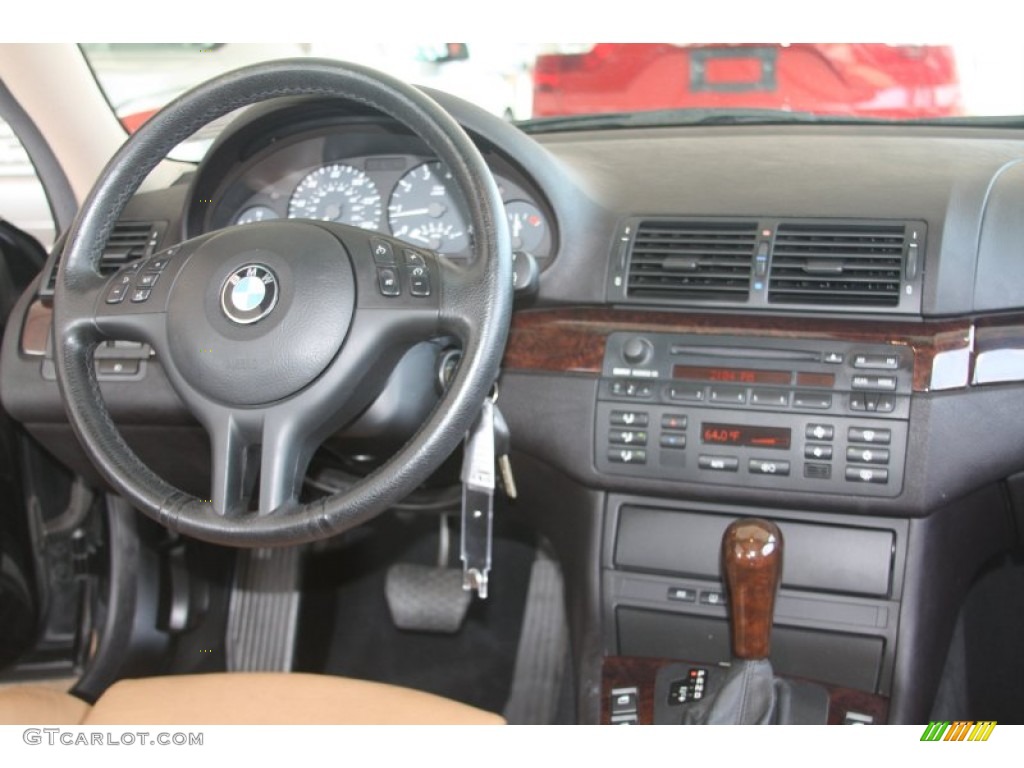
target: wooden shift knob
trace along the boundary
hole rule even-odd
[[[722,542],[722,554],[723,570],[729,594],[733,652],[736,658],[755,660],[768,658],[770,649],[770,633],[773,619],[775,595],[781,578],[783,541],[779,528],[770,521],[754,518],[745,518],[733,522],[725,531]]]

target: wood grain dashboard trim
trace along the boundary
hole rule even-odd
[[[706,335],[739,335],[762,338],[857,342],[909,347],[913,351],[914,363],[913,390],[921,392],[929,391],[933,361],[938,353],[971,348],[973,321],[968,318],[945,321],[918,322],[751,316],[662,312],[585,306],[570,308],[526,310],[514,314],[504,361],[505,369],[512,370],[600,375],[607,336],[614,332],[679,333]],[[1016,316],[1000,322],[1005,327],[1024,327],[1024,317]]]

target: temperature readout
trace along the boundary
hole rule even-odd
[[[791,430],[787,428],[749,426],[721,423],[702,423],[702,441],[706,444],[746,446],[759,448],[789,450],[791,442]]]
[[[672,377],[676,379],[744,384],[759,384],[790,385],[792,377],[792,373],[788,371],[780,371],[680,365],[674,365]]]

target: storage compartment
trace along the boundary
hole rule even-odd
[[[789,588],[888,598],[892,591],[893,560],[896,535],[892,530],[801,523],[788,520],[776,520],[783,534],[784,545],[782,585]],[[720,543],[724,530],[736,517],[723,515],[622,506],[619,518],[618,534],[615,540],[614,565],[619,568],[661,572],[715,580],[720,580]]]
[[[776,674],[797,676],[839,686],[874,692],[878,687],[885,646],[884,638],[844,633],[840,634],[775,624],[771,637],[771,660]],[[729,623],[721,619],[620,607],[616,611],[619,654],[625,656],[641,656],[702,662],[712,664],[730,661]]]

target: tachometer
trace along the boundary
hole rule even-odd
[[[310,173],[299,182],[289,202],[288,218],[312,219],[332,221],[372,230],[379,230],[382,222],[382,199],[373,181],[363,172],[351,166],[342,164],[332,164],[320,168]]]
[[[453,183],[451,174],[437,161],[422,164],[407,172],[398,182],[389,202],[388,211],[388,221],[393,235],[409,243],[447,254],[465,252],[469,247],[469,231],[462,213],[457,206],[448,189],[448,185]]]

